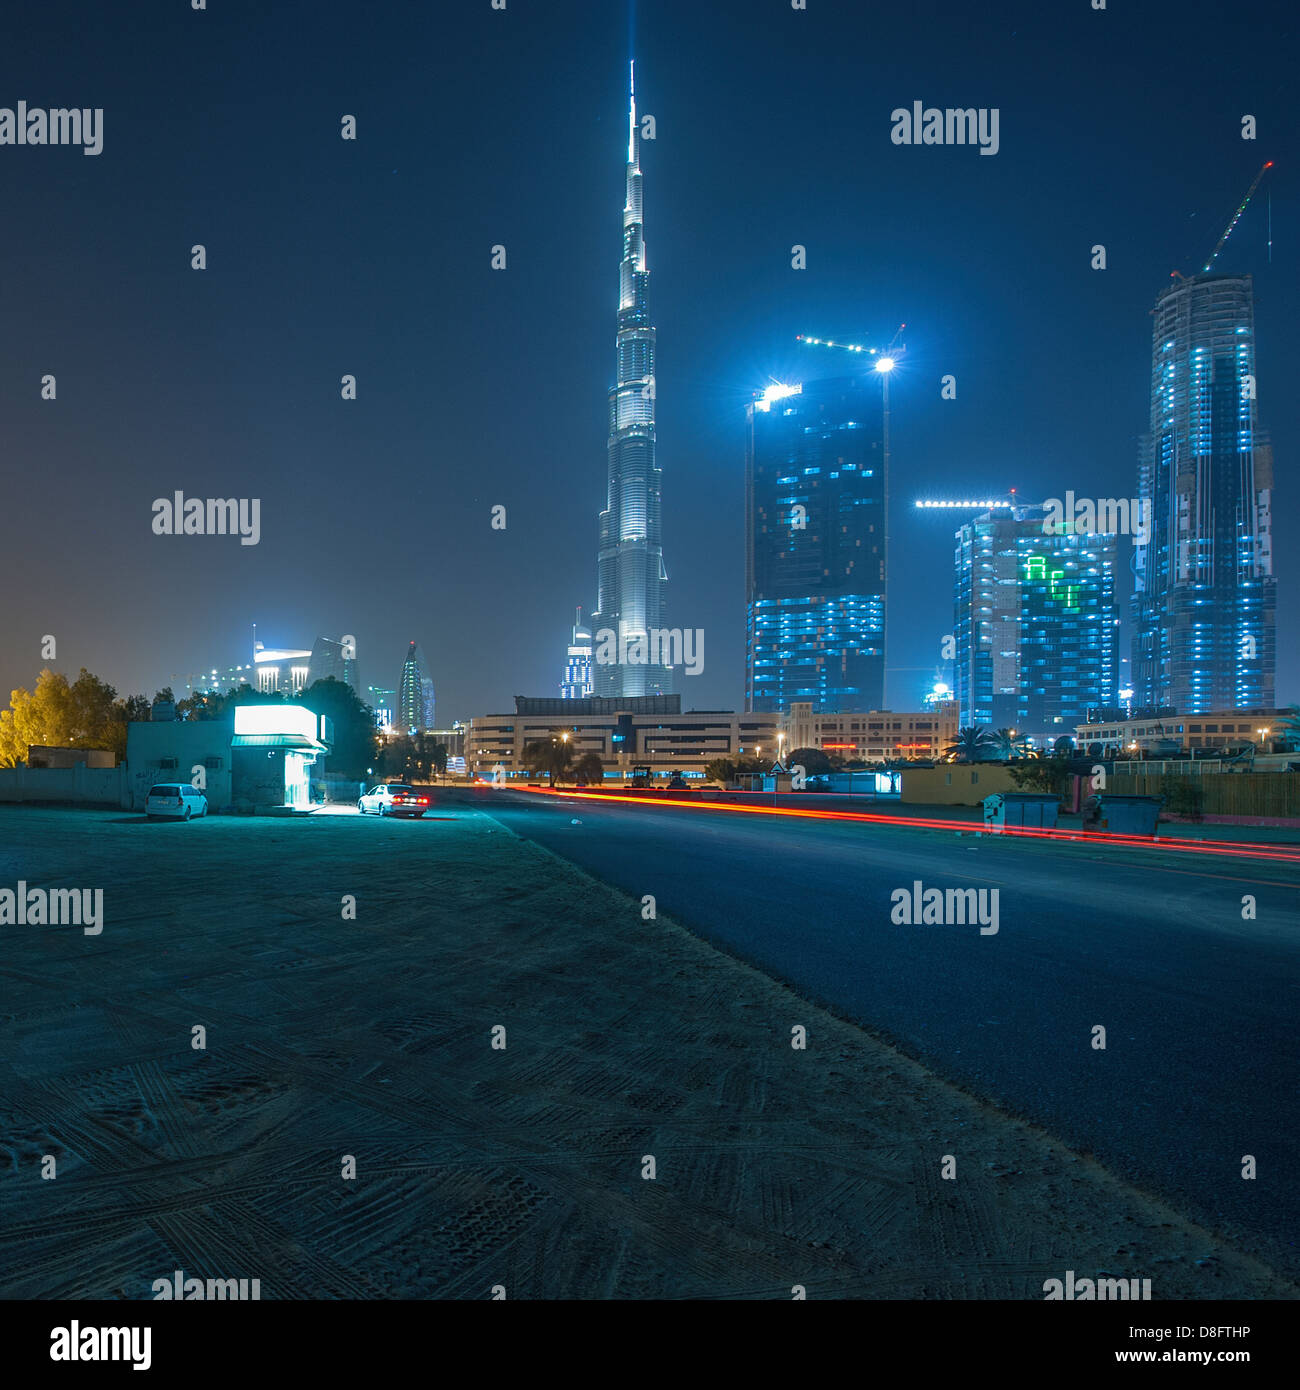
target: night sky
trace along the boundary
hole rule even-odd
[[[438,3],[153,3],[28,5],[9,17],[0,58],[0,105],[104,107],[104,152],[0,146],[0,449],[0,692],[36,681],[43,634],[58,638],[58,671],[86,666],[127,693],[180,682],[189,670],[247,660],[253,621],[268,647],[354,633],[363,683],[396,686],[408,639],[419,641],[437,690],[439,722],[510,708],[515,693],[556,695],[574,605],[595,606],[597,517],[605,495],[606,393],[613,372],[630,26],[623,0],[444,0]],[[634,29],[639,104],[658,124],[643,157],[671,624],[705,629],[705,673],[682,683],[684,708],[741,708],[744,676],[744,405],[766,382],[842,373],[853,360],[795,344],[799,332],[884,344],[905,320],[907,353],[894,379],[889,704],[915,709],[952,625],[952,519],[914,513],[917,495],[1131,496],[1148,407],[1151,307],[1173,269],[1198,270],[1264,159],[1278,161],[1217,265],[1256,276],[1260,419],[1275,443],[1280,703],[1300,698],[1294,595],[1300,429],[1295,78],[1300,11],[1291,3],[1132,0],[918,4],[835,0],[640,0]],[[262,542],[154,536],[151,502],[174,492],[262,499]],[[1000,108],[1000,152],[891,144],[890,110],[913,103]],[[57,401],[40,400],[42,374],[57,375]],[[357,376],[358,400],[339,399],[343,373]],[[192,244],[207,246],[208,270],[190,270]],[[490,270],[492,244],[506,245],[509,269]],[[1092,244],[1106,244],[1109,269],[1090,269]],[[807,246],[808,270],[790,269],[792,244]],[[342,115],[357,116],[358,140],[340,140]],[[944,373],[957,375],[958,400],[940,400]],[[492,505],[508,507],[507,530],[490,529]],[[1258,140],[1241,140],[1243,114],[1258,118]]]

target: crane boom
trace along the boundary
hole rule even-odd
[[[1264,163],[1256,175],[1245,196],[1233,215],[1200,273],[1208,273],[1254,195],[1266,171],[1274,165],[1271,160]]]
[[[795,340],[808,345],[815,345],[841,349],[846,351],[878,355],[883,351],[875,347],[870,347],[860,344],[834,340],[799,334]],[[883,349],[885,355],[893,354],[899,339],[906,327],[903,322],[895,333],[887,348]],[[904,346],[899,351],[906,351]]]

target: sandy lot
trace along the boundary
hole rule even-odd
[[[1041,1298],[1045,1278],[1149,1277],[1154,1298],[1296,1297],[1297,1287],[1035,1130],[984,1107],[895,1052],[686,932],[474,811],[447,810],[416,824],[331,815],[284,821],[215,818],[188,826],[152,825],[120,813],[0,807],[0,882],[104,888],[105,931],[5,926],[0,971],[0,1290],[5,1297],[149,1297],[152,1281],[178,1269],[207,1278],[260,1277],[263,1298],[487,1298],[498,1283],[511,1298],[784,1298],[801,1284],[810,1298]],[[41,1180],[43,1154],[56,1156],[57,1179]],[[207,1028],[206,1051],[190,1047],[194,1024]],[[341,900],[355,894],[357,920],[343,919]],[[808,1030],[805,1051],[790,1047],[796,1024]],[[340,1177],[345,1154],[355,1156],[356,1179]],[[940,1178],[945,1154],[955,1158],[956,1179]]]

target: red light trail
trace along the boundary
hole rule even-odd
[[[1245,857],[1300,864],[1300,845],[1293,847],[1240,842],[1160,840],[1142,836],[1115,833],[1011,827],[987,828],[982,823],[960,822],[924,817],[901,817],[876,813],[749,805],[728,802],[690,801],[668,797],[530,787],[515,787],[535,794],[632,803],[642,806],[667,807],[874,824],[900,828],[921,828],[963,834],[973,833],[1105,846],[1115,846],[1236,858]]]

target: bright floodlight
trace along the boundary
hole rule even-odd
[[[874,365],[876,372],[889,373],[895,368],[895,361],[891,357],[885,356],[878,358]]]
[[[772,402],[786,398],[793,395],[800,394],[802,389],[801,384],[788,385],[774,382],[766,388],[761,398],[754,403],[756,408],[762,411],[770,411]]]

